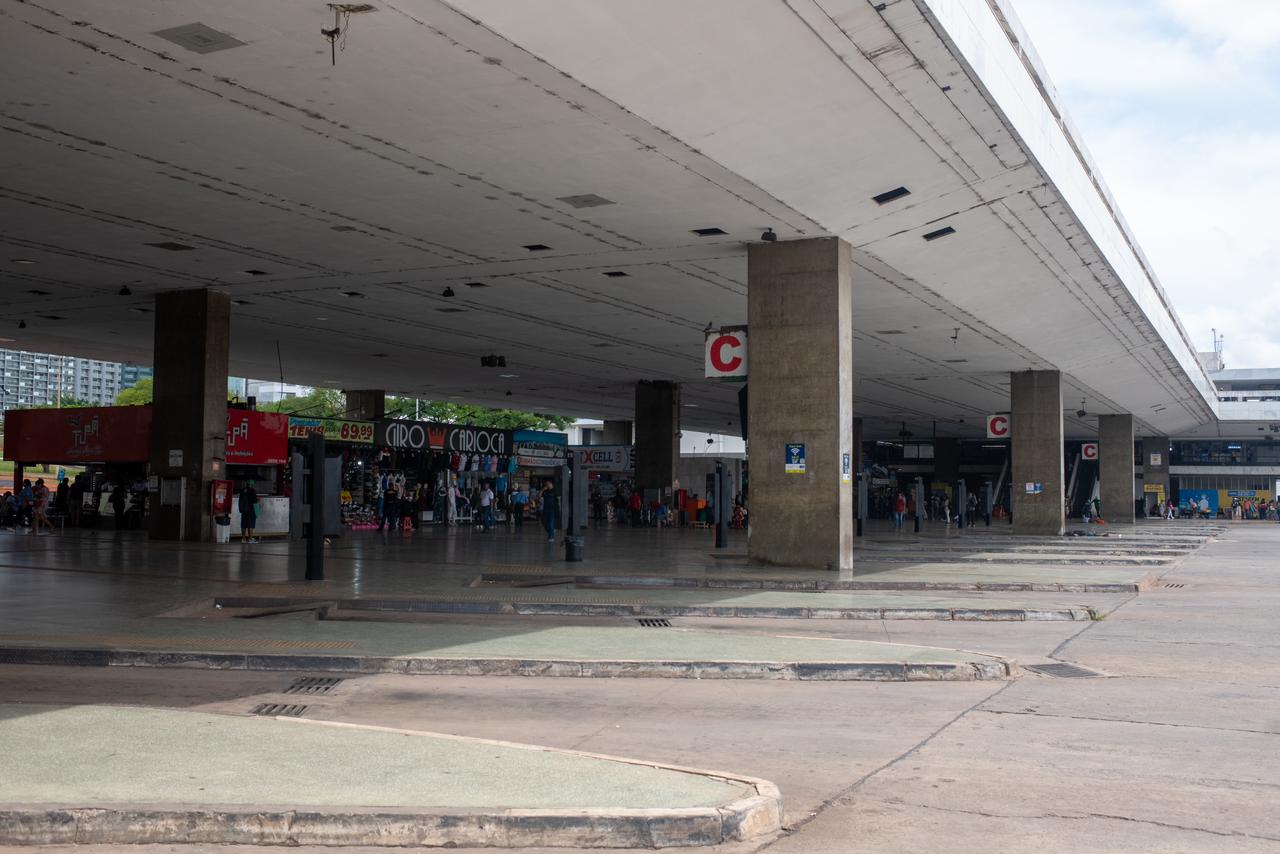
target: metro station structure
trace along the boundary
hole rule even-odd
[[[351,418],[379,419],[385,393],[598,417],[620,436],[635,431],[637,484],[660,491],[672,487],[681,429],[740,434],[739,385],[705,378],[706,332],[746,326],[752,558],[770,564],[848,569],[854,561],[853,461],[863,443],[912,433],[942,444],[984,437],[992,414],[1008,414],[1014,531],[1056,535],[1064,530],[1064,440],[1097,440],[1103,505],[1117,521],[1133,521],[1135,438],[1161,445],[1219,421],[1218,393],[1005,0],[759,0],[513,3],[496,0],[376,0],[372,4],[147,2],[119,4],[45,0],[5,4],[0,61],[10,94],[2,108],[4,336],[14,346],[156,365],[151,473],[186,480],[187,538],[208,538],[208,484],[223,466],[228,373],[346,389]],[[151,535],[171,539],[179,528],[155,518]],[[791,446],[803,447],[801,471],[787,470]],[[505,369],[480,363],[499,353]]]

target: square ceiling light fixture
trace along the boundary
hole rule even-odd
[[[693,233],[699,236],[714,236],[725,235],[728,233],[719,227],[707,227],[692,229],[692,233]]]
[[[933,241],[938,239],[955,233],[956,230],[950,226],[946,226],[944,227],[927,233],[922,236],[925,241]]]
[[[198,54],[206,54],[241,46],[247,44],[227,34],[198,22],[153,32],[153,34]]]
[[[587,208],[611,205],[616,204],[613,201],[595,194],[583,194],[562,197],[558,197],[558,200],[566,203],[575,208]]]
[[[196,247],[180,243],[169,241],[157,242],[144,244],[148,246],[168,251],[192,251]]]
[[[910,192],[905,186],[900,186],[896,188],[876,195],[872,197],[876,203],[882,205],[910,194]]]

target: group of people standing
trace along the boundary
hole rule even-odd
[[[454,480],[440,482],[434,490],[428,485],[420,483],[410,487],[393,479],[384,478],[379,499],[379,531],[417,529],[424,511],[432,511],[435,519],[444,524],[453,525],[461,518],[469,516],[477,527],[486,532],[494,530],[498,512],[503,512],[508,523],[521,528],[530,507],[535,509],[548,535],[548,541],[554,541],[559,517],[559,493],[553,479],[547,479],[534,496],[529,489],[512,487],[500,492],[495,491],[496,481],[490,478],[479,481],[468,495]]]
[[[80,526],[85,498],[89,487],[87,474],[79,473],[73,480],[62,476],[52,491],[41,477],[34,480],[24,479],[17,493],[6,491],[0,498],[0,525],[19,528],[32,535],[40,535],[45,531],[51,533],[55,530],[54,520],[61,517],[73,527]],[[109,495],[117,531],[126,528],[127,514],[130,504],[129,491],[122,480],[114,484],[107,482],[103,484],[102,491]]]

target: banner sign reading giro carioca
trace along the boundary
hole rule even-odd
[[[706,332],[704,365],[706,378],[727,381],[739,381],[747,379],[748,371],[747,346],[747,326],[723,327],[718,331]]]
[[[513,431],[499,429],[431,422],[397,419],[377,422],[373,441],[377,446],[400,450],[424,450],[443,451],[472,454],[488,454],[502,456],[511,454],[513,445]]]
[[[351,421],[335,419],[290,416],[288,426],[289,439],[305,439],[314,433],[321,433],[327,441],[372,445],[374,438],[374,423],[366,421]]]

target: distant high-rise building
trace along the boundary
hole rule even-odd
[[[52,354],[10,350],[0,350],[0,409],[36,406],[56,403],[59,398],[84,400],[96,405],[111,405],[121,388],[121,364],[117,363]]]
[[[154,368],[147,366],[143,366],[129,363],[121,364],[120,373],[120,388],[123,389],[133,387],[140,381],[144,379],[152,379],[154,376]]]

